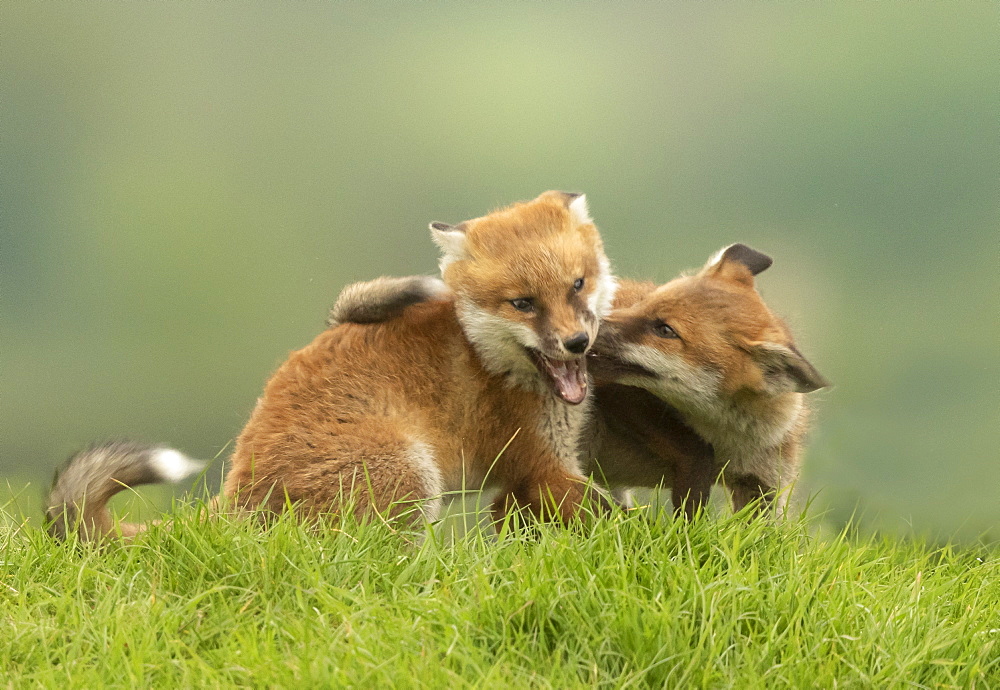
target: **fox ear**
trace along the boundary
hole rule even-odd
[[[572,220],[575,225],[582,225],[593,224],[588,208],[585,194],[576,192],[570,192],[551,190],[545,192],[539,196],[537,200],[545,199],[550,200],[560,201],[569,212]]]
[[[590,216],[585,194],[579,193],[564,193],[567,198],[567,208],[575,225],[583,225],[594,224]]]
[[[793,346],[785,346],[774,342],[758,341],[748,344],[752,355],[761,368],[766,386],[770,392],[777,393],[791,392],[808,393],[830,385],[829,381],[818,372],[808,360]]]
[[[705,273],[710,272],[720,277],[752,285],[754,277],[772,265],[773,261],[770,257],[743,244],[737,243],[724,248],[711,257],[703,270]]]
[[[466,247],[467,237],[464,223],[454,226],[440,222],[433,222],[429,225],[431,232],[432,239],[442,251],[442,268],[446,265],[455,261],[467,259],[469,255]]]

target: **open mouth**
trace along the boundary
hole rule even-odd
[[[575,405],[581,403],[586,398],[588,387],[586,358],[582,357],[571,360],[558,360],[547,357],[536,350],[528,348],[532,360],[548,382],[554,393],[564,402]]]
[[[592,349],[588,354],[587,358],[595,376],[595,380],[599,382],[606,381],[613,382],[624,377],[632,376],[656,378],[658,374],[640,365],[617,358]]]

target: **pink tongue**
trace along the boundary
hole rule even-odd
[[[547,370],[553,381],[557,392],[564,401],[571,404],[579,404],[585,399],[587,392],[587,384],[584,360],[559,361],[545,358],[544,362]]]

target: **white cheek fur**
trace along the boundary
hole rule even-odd
[[[651,346],[630,344],[625,347],[622,356],[624,360],[640,366],[654,373],[656,378],[638,377],[629,383],[645,388],[659,397],[680,407],[703,406],[717,401],[720,379],[718,373],[691,365],[679,356],[665,353]]]
[[[525,325],[511,321],[499,315],[486,311],[467,299],[460,299],[457,305],[457,314],[466,335],[479,353],[487,369],[494,373],[523,369],[534,372],[534,367],[524,351],[525,347],[539,349],[541,344],[535,331]]]

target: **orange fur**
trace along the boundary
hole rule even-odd
[[[411,281],[375,280],[375,299],[366,304],[345,293],[352,319],[373,324],[338,323],[342,309],[334,308],[328,329],[288,359],[272,376],[236,444],[223,491],[226,505],[279,511],[293,503],[306,515],[340,511],[350,504],[361,518],[376,511],[394,518],[418,509],[433,520],[445,492],[486,487],[499,488],[496,513],[523,506],[539,517],[576,518],[589,487],[579,468],[576,443],[589,406],[585,355],[612,300],[615,287],[598,233],[588,215],[583,195],[549,191],[534,199],[455,226],[432,223],[432,237],[441,247],[445,287],[426,277]],[[47,504],[51,533],[60,538],[74,530],[83,540],[136,536],[145,525],[113,523],[106,502],[126,485],[179,480],[199,466],[172,449],[111,442],[76,454],[56,477]],[[416,302],[401,319],[380,323],[384,314]],[[594,494],[598,507],[608,507],[601,494]]]
[[[771,498],[794,479],[809,413],[801,394],[827,384],[796,349],[787,326],[768,309],[754,288],[753,276],[768,267],[771,259],[743,245],[733,245],[723,251],[696,275],[681,277],[661,287],[649,282],[621,281],[611,315],[604,321],[591,357],[597,383],[594,415],[581,434],[581,458],[585,470],[612,487],[669,485],[675,507],[692,517],[708,497],[712,484],[721,477],[726,481],[738,509],[757,497]],[[347,288],[338,300],[337,313],[342,320],[390,320],[406,313],[406,305],[421,302],[432,287],[423,276],[360,284]],[[664,337],[655,330],[662,324],[672,324],[678,337]]]
[[[444,278],[454,296],[413,305],[398,319],[366,325],[350,323],[333,326],[296,353],[273,375],[236,445],[223,492],[242,506],[263,506],[279,511],[289,501],[309,512],[336,510],[348,494],[362,515],[373,509],[400,512],[401,501],[418,501],[434,517],[433,499],[443,492],[486,486],[500,488],[499,505],[526,505],[533,513],[569,519],[577,514],[587,486],[578,468],[575,445],[562,437],[575,438],[585,410],[557,400],[532,357],[545,357],[564,366],[582,366],[584,353],[569,352],[564,345],[575,333],[588,333],[591,341],[602,313],[587,308],[588,299],[610,281],[599,235],[591,222],[578,222],[569,206],[578,196],[553,192],[458,226],[431,225],[441,247]],[[517,311],[510,300],[531,299],[533,313]],[[563,384],[573,397],[579,392],[573,381]],[[573,283],[583,276],[585,285],[577,291]]]

